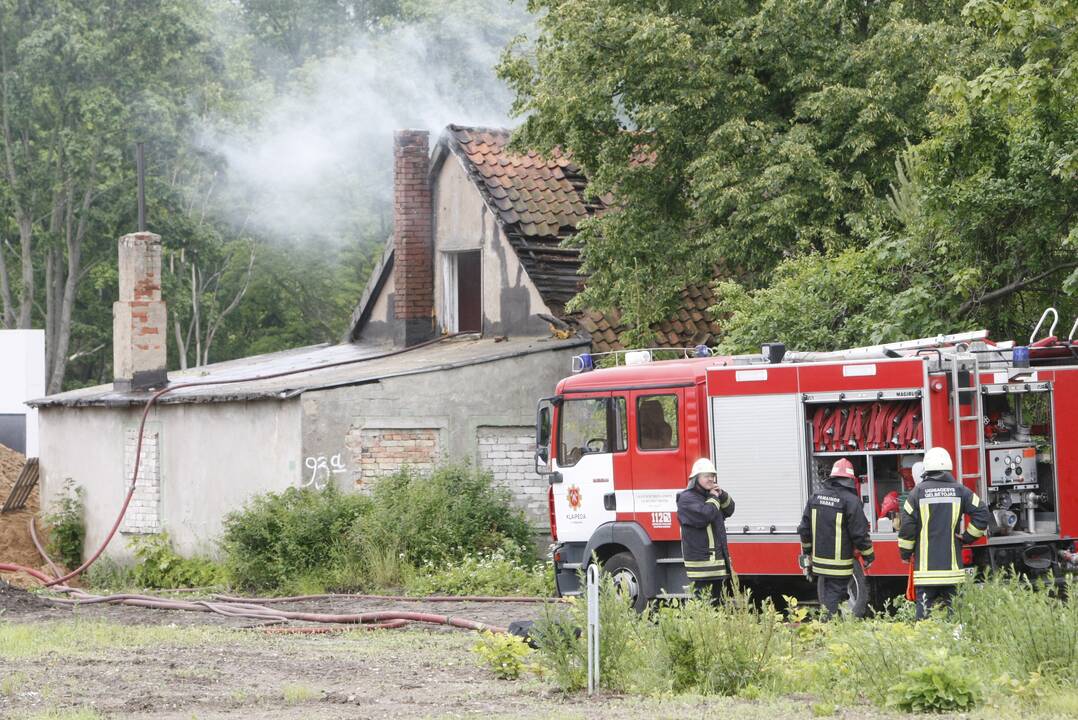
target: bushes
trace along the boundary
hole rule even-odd
[[[424,475],[405,469],[376,483],[372,497],[342,492],[330,486],[321,491],[293,488],[256,497],[242,510],[226,517],[223,550],[234,583],[245,588],[316,593],[324,589],[351,590],[406,586],[413,592],[487,594],[537,592],[547,587],[534,567],[530,530],[521,512],[512,508],[506,495],[492,488],[490,475],[465,466],[449,464]]]
[[[58,501],[54,510],[45,519],[49,527],[47,546],[50,556],[68,568],[76,568],[81,564],[85,532],[85,525],[83,517],[83,488],[74,486],[69,480],[65,485],[63,495]]]
[[[254,497],[243,510],[231,513],[225,518],[223,547],[229,571],[234,582],[241,587],[255,589],[282,589],[307,583],[314,579],[327,585],[347,585],[348,570],[358,566],[358,548],[350,545],[347,538],[362,518],[370,512],[371,499],[352,493],[344,494],[331,485],[320,491],[290,488],[281,493],[270,493]]]
[[[394,548],[410,563],[417,566],[426,563],[437,565],[461,558],[464,554],[498,550],[508,539],[518,560],[531,556],[531,533],[523,514],[510,505],[508,495],[493,488],[490,475],[461,464],[438,467],[428,475],[405,469],[378,482],[373,489],[373,507],[363,526],[353,536],[355,540],[375,547]]]

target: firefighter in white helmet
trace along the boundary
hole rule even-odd
[[[952,461],[947,449],[933,446],[924,455],[922,481],[911,491],[902,507],[898,546],[902,560],[914,562],[914,582],[916,597],[916,615],[919,620],[927,617],[932,606],[936,604],[949,608],[957,586],[964,581],[965,575],[960,560],[960,544],[971,543],[984,536],[989,523],[989,510],[977,494],[957,481],[952,474]],[[962,517],[968,513],[970,521],[963,533],[958,533]]]
[[[688,578],[698,591],[708,591],[713,602],[719,602],[729,589],[732,570],[727,543],[725,520],[733,514],[735,506],[731,497],[718,486],[716,468],[708,458],[700,458],[694,464],[690,474],[688,487],[676,496],[677,512],[682,534],[682,553]]]
[[[808,500],[798,530],[802,546],[802,565],[811,571],[807,574],[818,576],[818,590],[819,600],[829,616],[837,613],[840,601],[846,596],[850,579],[854,573],[854,549],[860,551],[863,567],[867,570],[875,557],[869,534],[869,525],[855,487],[857,476],[851,461],[842,457],[833,466],[827,482]]]

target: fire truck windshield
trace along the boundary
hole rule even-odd
[[[589,398],[566,400],[560,407],[558,441],[559,449],[558,456],[559,464],[564,467],[574,465],[586,454],[618,452],[626,450],[627,444],[626,415],[626,399],[620,398]]]

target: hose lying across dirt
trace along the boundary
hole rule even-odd
[[[563,602],[562,598],[503,596],[402,596],[332,593],[328,594],[281,597],[238,597],[226,595],[212,595],[215,600],[227,603],[246,603],[267,604],[287,602],[301,602],[325,599],[350,599],[401,602],[462,602],[541,603]]]
[[[400,627],[409,622],[417,622],[444,625],[469,630],[502,633],[508,632],[506,628],[464,618],[435,614],[393,610],[376,611],[354,614],[336,614],[278,610],[253,603],[239,602],[218,602],[198,600],[173,600],[139,594],[94,595],[72,588],[63,589],[73,597],[65,598],[48,597],[43,599],[47,602],[60,605],[75,606],[106,603],[158,609],[203,612],[210,612],[232,618],[285,621],[297,621],[332,625],[336,624],[370,626],[386,628]]]

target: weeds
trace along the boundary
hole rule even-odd
[[[939,650],[931,661],[903,672],[900,680],[889,689],[887,696],[887,705],[909,712],[930,712],[969,711],[979,702],[982,692],[975,675],[960,658],[948,655],[945,650]]]
[[[69,480],[64,485],[63,493],[52,512],[45,517],[45,522],[49,527],[47,544],[49,553],[52,557],[68,568],[76,568],[81,564],[85,532],[83,497],[85,489],[73,485],[73,481]]]
[[[135,556],[138,561],[131,570],[131,580],[136,586],[144,588],[167,589],[190,587],[203,587],[224,584],[228,576],[223,566],[207,558],[186,558],[178,555],[172,547],[170,537],[163,532],[159,534],[139,536],[132,541]]]
[[[525,672],[531,670],[538,671],[540,667],[530,662],[533,651],[524,640],[516,636],[507,634],[495,634],[488,631],[482,633],[480,639],[472,649],[497,678],[515,680]]]
[[[465,595],[524,596],[551,597],[554,593],[552,568],[545,564],[526,564],[517,558],[514,547],[510,546],[485,554],[466,554],[461,560],[448,562],[440,567],[430,563],[424,564],[404,582],[407,593],[415,595],[429,595],[434,594]]]
[[[722,604],[715,606],[703,599],[694,599],[659,611],[658,621],[660,642],[664,666],[669,674],[670,687],[676,692],[695,691],[701,694],[735,695],[751,686],[760,686],[766,682],[771,660],[777,649],[781,632],[781,619],[769,601],[765,601],[761,610],[756,612],[749,591],[735,590]]]

